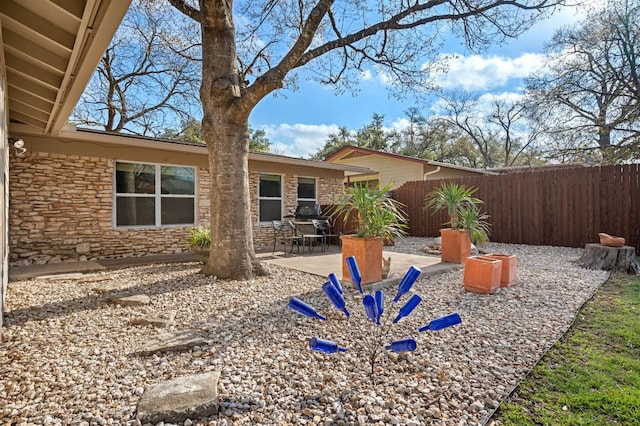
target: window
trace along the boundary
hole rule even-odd
[[[282,193],[281,176],[277,175],[260,175],[259,182],[259,222],[270,222],[273,220],[282,220]]]
[[[298,180],[297,198],[297,202],[298,206],[302,206],[309,207],[313,209],[316,203],[316,179],[307,177],[299,177]]]
[[[115,223],[117,227],[142,226],[193,225],[195,216],[195,168],[191,167],[175,166],[120,162],[116,162],[115,179]]]

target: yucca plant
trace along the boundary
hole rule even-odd
[[[359,237],[378,237],[391,240],[397,236],[406,235],[406,216],[402,209],[402,204],[388,196],[392,184],[391,183],[382,188],[378,185],[372,188],[367,185],[356,185],[344,188],[343,192],[339,195],[335,206],[330,212],[331,217],[342,213],[345,224],[351,215],[355,215],[356,221],[355,235]]]
[[[480,199],[473,197],[473,195],[477,190],[477,188],[470,188],[451,182],[452,183],[443,182],[440,187],[432,191],[425,199],[425,207],[437,211],[446,209],[450,220],[444,224],[449,225],[453,229],[460,229],[460,215],[463,209],[483,203]]]
[[[474,204],[461,208],[458,213],[459,224],[461,228],[469,231],[469,235],[471,240],[476,246],[480,246],[489,240],[491,226],[487,221],[489,215],[483,212]]]

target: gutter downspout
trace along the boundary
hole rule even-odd
[[[423,178],[423,180],[427,180],[427,176],[437,173],[441,170],[441,166],[437,166],[434,170],[424,173]]]

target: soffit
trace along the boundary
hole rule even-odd
[[[106,48],[118,27],[129,5],[131,0],[1,0],[0,5],[0,24],[2,28],[2,46],[4,53],[7,84],[9,117],[11,122],[25,124],[44,134],[55,134],[60,131],[85,88]]]

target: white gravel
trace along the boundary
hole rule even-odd
[[[330,425],[337,424],[472,425],[485,423],[492,411],[542,355],[568,329],[579,307],[606,280],[607,272],[582,269],[575,264],[583,249],[488,243],[486,251],[517,254],[518,276],[516,284],[491,296],[464,292],[461,271],[418,281],[412,289],[424,299],[414,312],[390,328],[382,343],[409,337],[417,339],[418,350],[406,356],[385,353],[377,360],[375,376],[369,375],[370,363],[360,345],[370,341],[374,328],[364,315],[360,295],[351,288],[345,290],[350,319],[331,306],[321,291],[323,278],[270,265],[271,276],[248,282],[217,281],[200,275],[196,264],[153,265],[97,273],[90,276],[112,276],[136,293],[141,292],[151,296],[150,305],[123,307],[105,302],[109,295],[93,291],[105,282],[55,281],[32,280],[10,283],[0,354],[0,424],[135,424],[136,406],[145,387],[174,377],[220,369],[220,415],[207,419],[192,419],[185,424],[289,424]],[[131,354],[137,347],[166,329],[129,325],[129,320],[142,314],[176,310],[172,330],[193,329],[200,331],[209,344],[190,351],[143,357]],[[438,332],[417,333],[417,328],[442,315],[458,311],[464,323]],[[302,316],[285,307],[291,295],[304,300],[328,317],[324,322]],[[348,348],[348,352],[329,355],[310,351],[307,345],[312,335],[332,340]],[[428,238],[402,238],[393,250],[420,253]],[[385,317],[394,318],[399,308],[391,303],[396,289],[386,290]]]

